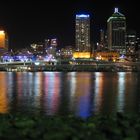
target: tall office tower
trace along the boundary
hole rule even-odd
[[[140,51],[140,38],[138,36],[136,39],[136,51]]]
[[[76,31],[75,37],[76,41],[75,39],[76,43],[76,51],[81,52],[89,52],[91,51],[90,44],[90,15],[86,14],[77,14],[76,17],[76,23],[75,27]]]
[[[100,32],[100,42],[104,42],[104,30],[101,29]]]
[[[109,19],[107,21],[107,32],[108,42],[108,46],[109,50],[111,50],[119,52],[121,54],[125,54],[126,52],[126,47],[125,43],[126,37],[126,20],[125,16],[118,11],[118,8],[115,8],[114,12],[110,18],[109,16]]]
[[[0,30],[0,49],[8,49],[8,37],[7,33],[3,30]]]
[[[140,61],[140,38],[138,36],[136,39],[136,51],[138,60]]]
[[[101,47],[102,50],[105,46],[105,37],[104,30],[101,29],[100,32],[100,43],[99,43]]]
[[[126,39],[126,54],[129,55],[134,55],[136,50],[136,31],[130,30],[128,32],[127,30]]]

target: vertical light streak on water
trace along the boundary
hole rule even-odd
[[[19,73],[16,73],[16,76],[17,80],[16,78],[17,82],[17,86],[15,87],[17,91],[18,100],[21,96],[22,99],[23,93],[24,91],[22,90],[24,90],[22,80],[24,83],[24,79],[22,79],[23,77],[21,72],[17,72]],[[25,85],[25,87],[26,87],[26,86]]]
[[[48,105],[47,106],[48,102],[47,104],[48,100],[47,98],[48,98],[49,84],[50,80],[49,82],[49,73],[48,72],[44,72],[44,87],[43,85],[44,89],[44,94],[43,99],[42,103],[43,102],[44,109],[45,107],[45,112],[47,112],[47,110],[48,108],[47,109]]]
[[[14,78],[13,80],[13,72],[9,72],[4,74],[8,76],[7,77],[6,82],[7,80],[7,85],[8,89],[7,90],[7,94],[9,98],[9,100],[12,100],[12,95],[14,87],[13,82]],[[6,88],[6,87],[5,86],[5,88]]]
[[[95,88],[94,92],[95,90],[94,103],[94,111],[95,113],[99,113],[101,111],[103,96],[102,98],[103,94],[103,82],[104,78],[103,77],[103,73],[99,72],[96,72],[95,75],[95,87],[93,88]]]
[[[7,87],[6,83],[7,85],[6,81],[7,83],[6,78],[6,73],[1,73],[0,76],[0,113],[7,113],[8,111],[8,105],[7,92],[6,85]]]
[[[90,115],[90,90],[91,86],[90,88],[91,84],[90,86],[91,82],[91,78],[90,80],[91,73],[80,73],[76,76],[78,76],[77,79],[76,89],[76,93],[75,95],[77,107],[75,108],[77,108],[76,113],[76,115],[83,117],[86,117]]]
[[[124,72],[119,72],[118,75],[118,93],[117,106],[117,110],[120,111],[124,111],[124,106],[125,92],[125,83],[126,77],[125,79],[126,73]]]
[[[52,106],[52,102],[54,90],[54,81],[55,77],[54,79],[54,73],[52,72],[50,72],[49,75],[48,81],[49,79],[48,88],[47,101],[48,105],[47,103],[48,108],[47,106],[48,113],[47,111],[48,115],[52,115],[51,112],[52,114],[52,109],[51,111]]]
[[[29,72],[28,73],[28,87],[29,87],[28,91],[30,96],[34,95],[33,94],[33,73]]]
[[[51,115],[56,114],[58,110],[59,106],[60,98],[60,73],[54,73],[54,90],[52,98],[51,111],[52,109]]]
[[[40,107],[42,103],[41,104],[42,92],[42,81],[43,83],[42,79],[43,81],[43,76],[41,72],[35,72],[37,73],[33,73],[33,82],[32,80],[33,84],[33,95],[35,102],[35,106],[39,108],[40,108]]]
[[[38,72],[34,74],[34,82],[33,80],[34,84],[34,96],[38,96],[40,99],[41,95],[42,91],[41,93],[42,85],[42,73],[40,72]]]
[[[44,99],[45,103],[45,106],[47,115],[52,115],[56,113],[59,105],[59,101],[60,85],[60,77],[59,73],[58,73],[49,72],[45,73],[45,101]]]
[[[30,98],[31,94],[30,92],[31,86],[30,82],[32,81],[29,81],[33,79],[30,79],[30,73],[28,72],[23,72],[22,76],[23,82],[24,80],[22,87],[23,95],[25,96],[29,96]],[[24,88],[25,87],[27,88]]]
[[[16,73],[17,84],[16,88],[18,89],[16,89],[18,97],[20,97],[18,98],[22,97],[20,98],[30,96],[30,89],[32,89],[31,85],[30,84],[31,81],[29,80],[31,80],[28,72],[20,72]]]
[[[76,81],[76,72],[71,72],[70,75],[70,80],[69,78],[70,86],[70,95],[71,93],[70,100],[70,106],[69,106],[71,111],[74,109],[75,105],[75,100],[76,86],[77,82]]]
[[[40,94],[36,92],[35,89],[36,85],[40,86],[40,90],[40,92],[39,90],[38,88],[38,92],[40,93],[42,88],[40,84],[41,84],[42,79],[43,76],[41,74],[36,80],[40,80],[41,80],[41,81],[39,81],[39,83],[36,81],[35,81],[35,76],[36,74],[29,72],[27,74],[27,78],[28,82],[25,82],[29,85],[27,85],[28,89],[27,87],[26,92],[27,98],[31,99],[30,100],[30,107],[32,104],[33,108],[37,108],[40,107],[41,102],[40,104],[41,93]]]

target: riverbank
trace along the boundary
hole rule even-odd
[[[92,140],[90,139],[99,140],[139,140],[140,138],[140,115],[132,115],[126,114],[118,113],[114,115],[98,115],[84,119],[72,116],[65,117],[63,116],[39,116],[27,115],[15,114],[17,115],[9,114],[1,114],[0,117],[0,139],[3,140],[13,140],[17,139],[36,140]]]
[[[98,65],[55,65],[39,66],[21,66],[23,67],[19,66],[20,67],[15,66],[1,67],[0,66],[0,71],[15,72],[36,72],[41,71],[41,72],[45,71],[64,72],[140,72],[140,65],[121,65],[123,64],[119,65],[115,65],[111,64],[111,65],[100,64]]]

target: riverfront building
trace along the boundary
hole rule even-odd
[[[126,44],[125,46],[126,38],[126,20],[125,16],[118,11],[118,8],[115,8],[114,12],[110,18],[109,16],[109,19],[107,21],[107,30],[108,42],[108,46],[109,50],[114,51],[116,51],[120,53],[121,54],[126,54]]]
[[[91,51],[90,44],[90,15],[86,14],[78,14],[76,15],[76,19],[75,30],[76,30],[75,34],[76,50],[78,52],[89,52]]]
[[[7,33],[3,30],[0,30],[0,49],[6,49],[7,51],[8,47],[8,37]]]
[[[135,55],[136,51],[136,31],[132,30],[128,30],[130,31],[127,31],[126,40],[126,51],[127,55],[131,55],[129,56],[134,55]]]

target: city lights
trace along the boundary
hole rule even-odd
[[[9,47],[8,46],[8,36],[6,30],[0,30],[0,60],[1,64],[4,63],[11,63],[13,66],[17,63],[24,64],[26,63],[32,69],[32,65],[34,65],[40,69],[39,67],[44,66],[44,69],[48,69],[45,66],[51,65],[55,66],[57,64],[59,69],[63,64],[67,66],[68,65],[72,65],[74,60],[74,64],[86,64],[90,65],[98,63],[99,61],[103,63],[106,62],[120,62],[121,59],[120,56],[124,55],[123,62],[128,62],[128,60],[132,62],[140,60],[140,55],[138,52],[140,49],[140,41],[136,35],[136,31],[129,33],[127,27],[126,18],[123,14],[119,12],[119,9],[115,6],[114,11],[110,17],[106,21],[107,29],[100,28],[99,33],[99,37],[100,39],[95,42],[92,42],[91,36],[93,29],[96,26],[91,26],[93,22],[92,15],[83,13],[79,14],[75,14],[75,28],[75,35],[73,36],[75,39],[75,44],[71,45],[72,44],[65,46],[61,46],[61,40],[57,40],[56,35],[49,35],[53,37],[45,38],[41,41],[37,41],[31,42],[31,44],[25,48],[14,52],[12,51],[8,51]],[[94,34],[93,39],[97,36]],[[57,68],[53,68],[53,70],[55,69]]]

